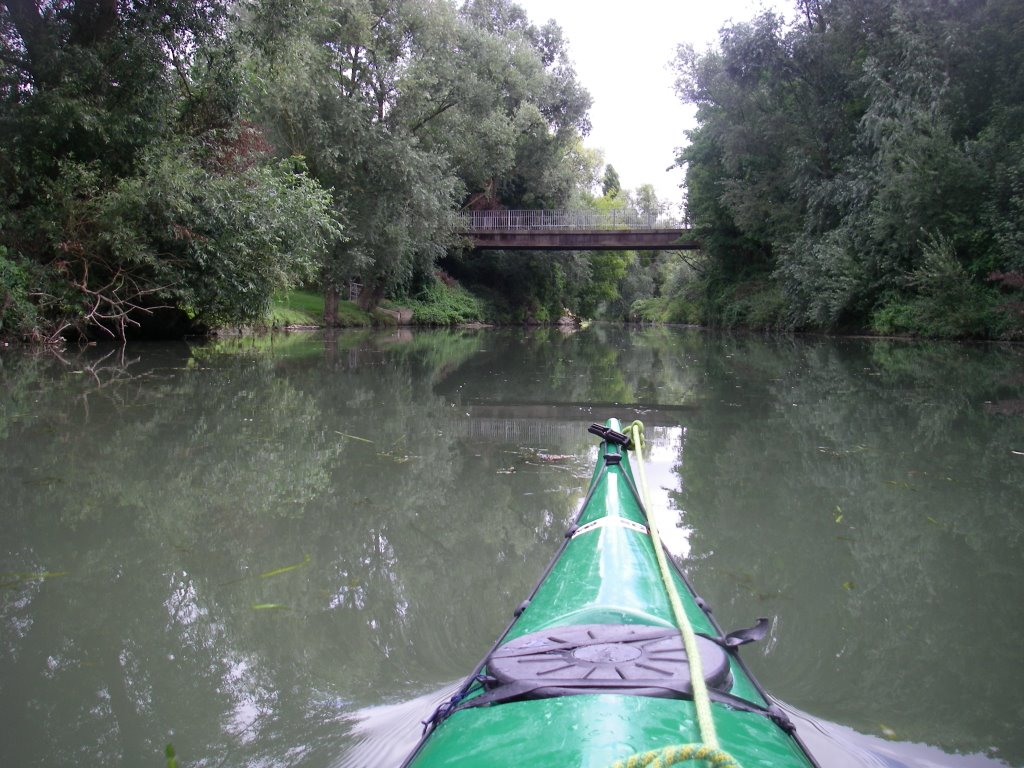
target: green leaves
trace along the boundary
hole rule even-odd
[[[487,190],[508,205],[562,205],[581,179],[576,147],[587,126],[589,97],[576,81],[558,25],[534,26],[510,0],[471,3],[460,11],[450,0],[319,0],[303,3],[257,0],[228,17],[229,4],[220,0],[194,6],[166,1],[85,12],[86,0],[71,0],[63,13],[35,15],[31,3],[0,13],[1,34],[15,52],[0,63],[0,188],[3,295],[0,332],[37,326],[44,335],[106,335],[122,338],[161,315],[208,325],[262,322],[272,292],[315,281],[331,289],[359,277],[367,304],[409,293],[430,281],[436,262],[456,247],[452,213],[473,193]]]
[[[877,312],[877,328],[904,322],[900,304],[913,307],[913,321],[904,330],[943,336],[996,336],[1022,332],[994,307],[994,291],[982,284],[986,274],[1020,268],[1019,184],[1021,121],[1006,122],[1006,112],[1021,96],[1015,77],[1021,54],[1005,32],[1023,20],[1019,3],[937,7],[923,0],[861,3],[821,2],[803,4],[804,18],[787,27],[771,13],[724,29],[718,50],[701,55],[681,47],[675,61],[679,96],[697,105],[699,126],[678,162],[687,165],[689,207],[719,278],[742,285],[769,278],[784,290],[792,321],[803,327],[831,328],[866,325]],[[960,276],[940,291],[933,279],[934,244],[942,242],[946,274]],[[943,306],[965,309],[951,319]]]
[[[17,262],[0,253],[0,275],[4,283],[0,331],[29,330],[49,337],[61,334],[104,335],[120,338],[160,316],[190,314],[204,324],[262,321],[272,292],[312,278],[320,253],[342,234],[331,197],[306,172],[301,160],[275,161],[261,131],[240,118],[242,73],[237,54],[222,26],[226,6],[219,1],[192,6],[159,2],[142,6],[104,6],[104,13],[81,12],[76,1],[68,12],[32,19],[12,15],[12,35],[19,34],[31,61],[18,71],[5,59],[0,87],[12,82],[0,107],[4,138],[0,145],[0,169],[8,195],[0,212],[0,245],[19,255]],[[40,56],[56,69],[39,69]]]
[[[36,323],[36,310],[29,297],[29,272],[25,264],[11,256],[5,247],[0,244],[0,336],[29,331]]]

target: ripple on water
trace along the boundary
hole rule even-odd
[[[436,710],[439,705],[452,697],[462,684],[462,680],[448,683],[444,687],[407,701],[391,704],[367,707],[351,713],[350,743],[344,754],[332,764],[332,768],[386,768],[400,765],[416,745],[423,731],[422,723]]]
[[[797,728],[798,733],[811,753],[823,768],[1004,768],[1007,764],[984,755],[952,755],[932,746],[910,742],[892,741],[860,733],[849,727],[818,719],[780,702]]]

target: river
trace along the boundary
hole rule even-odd
[[[720,335],[687,329],[594,327],[580,331],[531,330],[349,332],[44,352],[0,350],[0,763],[19,766],[160,766],[172,744],[179,766],[292,766],[364,768],[396,766],[418,738],[420,722],[478,660],[538,578],[583,496],[597,445],[585,427],[610,416],[644,420],[652,448],[648,472],[669,545],[726,630],[771,617],[770,635],[743,654],[760,681],[794,712],[824,768],[1024,767],[1024,348],[896,341]]]

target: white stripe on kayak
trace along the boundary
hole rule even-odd
[[[597,529],[610,526],[617,527],[621,527],[636,531],[645,534],[649,533],[648,528],[627,518],[616,516],[606,516],[590,522],[578,528],[573,534],[571,538],[574,539],[579,536]]]

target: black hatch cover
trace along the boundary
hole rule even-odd
[[[530,697],[544,697],[577,693],[608,692],[667,697],[691,694],[690,668],[681,636],[676,629],[646,625],[588,624],[553,628],[519,637],[496,649],[487,661],[488,672],[501,684],[515,684],[530,691]],[[720,646],[707,638],[698,635],[697,640],[705,682],[709,688],[726,691],[732,686],[728,655]]]

